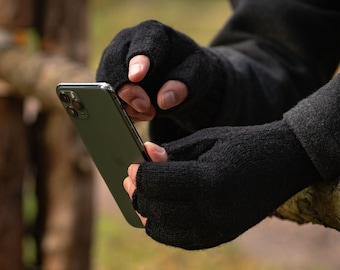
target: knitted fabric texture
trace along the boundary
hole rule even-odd
[[[210,248],[233,239],[263,219],[294,194],[321,178],[293,133],[282,120],[264,125],[249,127],[226,127],[205,129],[177,141],[164,145],[168,154],[169,162],[159,163],[153,162],[141,164],[137,173],[137,188],[133,196],[133,204],[135,208],[142,216],[147,217],[146,233],[159,242],[187,249],[197,249]]]
[[[308,154],[310,158],[318,169],[324,180],[331,181],[340,180],[340,73],[327,84],[309,97],[303,100],[291,110],[284,115],[285,119],[297,136]]]
[[[171,117],[189,130],[197,129],[196,125],[201,128],[214,117],[221,101],[221,96],[224,92],[219,90],[225,84],[225,80],[224,76],[219,76],[221,70],[217,57],[208,50],[201,47],[187,36],[161,23],[152,21],[146,21],[134,27],[122,30],[111,42],[104,52],[97,71],[96,80],[110,83],[117,91],[121,85],[129,82],[128,77],[128,67],[130,59],[137,55],[145,55],[149,57],[151,66],[145,78],[139,83],[148,94],[152,102],[157,108],[156,99],[158,91],[163,84],[169,80],[178,80],[186,84],[189,91],[189,95],[185,102],[173,109],[165,111],[158,109],[157,115],[162,117],[166,116]]]

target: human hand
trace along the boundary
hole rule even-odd
[[[126,103],[126,109],[133,121],[150,120],[155,116],[156,112],[162,114],[175,114],[179,104],[189,106],[199,99],[203,99],[203,95],[208,92],[213,80],[211,75],[214,74],[212,60],[207,51],[198,45],[186,35],[180,33],[165,25],[155,21],[146,21],[134,27],[128,28],[122,31],[116,36],[105,50],[97,70],[96,80],[108,82],[118,91],[119,95]],[[181,112],[177,114],[177,118],[183,117],[187,114]]]
[[[124,181],[125,188],[132,199],[134,207],[140,215],[148,235],[162,243],[187,249],[196,249],[209,248],[232,240],[251,227],[258,223],[294,194],[321,178],[293,133],[283,121],[260,126],[246,127],[224,127],[201,130],[186,138],[164,145],[164,149],[153,145],[151,150],[147,145],[148,153],[154,156],[158,162],[149,162],[138,165],[130,165],[128,172],[129,176]]]
[[[137,55],[130,60],[128,70],[128,79],[132,82],[122,85],[119,89],[118,94],[121,99],[125,101],[127,105],[125,108],[130,117],[133,122],[152,120],[156,113],[155,107],[152,105],[149,97],[142,87],[137,84],[144,79],[150,67],[150,61],[148,57],[144,55]],[[169,80],[162,85],[157,95],[157,104],[160,109],[167,110],[180,104],[185,100],[188,95],[188,88],[183,82],[176,80]]]
[[[164,148],[155,144],[151,142],[145,142],[145,146],[146,150],[147,151],[149,156],[153,162],[166,162],[167,160],[167,154]],[[131,164],[128,169],[128,175],[129,176],[124,179],[123,185],[126,191],[129,195],[131,199],[133,194],[136,189],[136,174],[138,170],[139,166],[139,164]],[[146,218],[145,218],[137,213],[139,216],[141,220],[143,225],[145,226],[146,222]]]

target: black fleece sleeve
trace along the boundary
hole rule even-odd
[[[226,92],[224,103],[219,114],[224,124],[241,125],[257,124],[274,120],[281,118],[283,113],[296,104],[297,101],[307,96],[325,84],[332,77],[340,59],[340,10],[338,1],[294,0],[256,0],[240,0],[234,2],[235,13],[212,43],[211,50],[215,52],[226,65],[225,74],[228,79],[228,85],[225,86]]]
[[[339,180],[340,174],[340,73],[327,84],[309,97],[303,100],[296,106],[284,115],[284,119],[292,129],[317,169],[322,176],[326,181],[330,181]]]
[[[220,70],[216,76],[225,78],[225,85],[218,85],[218,103],[211,105],[211,120],[204,126],[243,125],[260,124],[280,119],[283,113],[293,107],[296,103],[316,90],[324,84],[332,77],[340,58],[340,5],[338,1],[320,0],[237,0],[233,0],[234,13],[220,32],[212,42],[208,49],[219,61]],[[160,121],[156,119],[150,127],[153,138],[161,137],[163,126],[170,124],[165,120]],[[167,134],[169,139],[176,137],[171,132]],[[216,94],[217,90],[209,91]],[[163,136],[163,141],[167,140]]]

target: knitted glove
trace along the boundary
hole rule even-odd
[[[159,242],[186,249],[200,249],[213,247],[234,239],[242,233],[262,220],[294,194],[313,183],[322,179],[297,139],[283,120],[259,126],[243,127],[225,127],[205,129],[197,132],[190,136],[168,144],[163,145],[168,153],[168,162],[161,163],[153,162],[140,164],[136,178],[136,189],[133,195],[133,206],[142,216],[147,217],[146,230],[147,234]]]
[[[218,57],[212,53],[209,49],[203,48],[198,45],[186,35],[176,31],[171,28],[156,21],[146,21],[134,27],[123,30],[116,36],[105,50],[102,56],[97,72],[96,80],[108,82],[117,90],[122,85],[129,82],[128,77],[128,67],[130,59],[137,55],[145,55],[149,57],[151,65],[149,71],[144,79],[139,83],[148,94],[153,104],[157,109],[156,99],[158,91],[163,84],[169,80],[178,80],[186,84],[190,93],[187,98],[181,106],[165,111],[158,110],[157,114],[174,118],[189,130],[191,129],[195,130],[207,125],[213,118],[217,111],[218,105],[221,100],[222,91],[218,91],[225,83],[225,75],[221,75],[221,68],[218,63]],[[192,109],[195,105],[195,114]]]

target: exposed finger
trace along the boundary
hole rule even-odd
[[[130,60],[129,65],[128,77],[131,82],[139,82],[144,79],[144,78],[148,71],[150,67],[150,61],[148,57],[144,55],[136,55]]]
[[[167,160],[167,154],[164,148],[154,143],[150,142],[145,142],[145,147],[152,161],[157,162],[166,162]]]
[[[137,214],[141,221],[144,227],[146,225],[147,219],[148,218],[144,217],[136,211]]]
[[[130,177],[126,177],[123,182],[123,186],[125,190],[128,194],[130,198],[131,200],[132,198],[132,196],[136,188],[135,182],[134,184],[132,180]]]
[[[128,59],[131,59],[139,55],[147,55],[150,61],[150,65],[153,68],[159,68],[158,63],[162,63],[165,58],[169,55],[169,39],[166,27],[162,24],[156,21],[145,21],[138,25],[138,31],[134,31],[131,39],[129,43]]]
[[[140,165],[138,164],[131,164],[128,168],[128,177],[130,177],[131,182],[134,186],[135,188],[136,186],[136,176],[138,169]]]
[[[175,80],[170,80],[165,83],[160,89],[157,97],[157,101],[158,105],[161,109],[166,110],[176,106],[180,104],[187,98],[188,94],[188,89],[186,85],[183,82]]]
[[[131,120],[134,123],[142,121],[149,121],[153,119],[156,113],[156,110],[153,105],[150,107],[148,111],[141,113],[132,108],[130,105],[125,105],[125,109]]]
[[[136,186],[135,185],[130,177],[126,177],[123,182],[123,186],[125,190],[128,194],[131,200],[132,200],[133,195],[135,190],[136,190]],[[144,217],[136,211],[136,213],[140,219],[143,225],[145,226],[147,220],[148,219]]]
[[[128,83],[129,84],[125,84],[119,88],[118,93],[119,97],[136,111],[141,113],[146,112],[150,109],[151,105],[151,103],[150,99],[147,94],[143,89],[143,88],[137,85]]]

